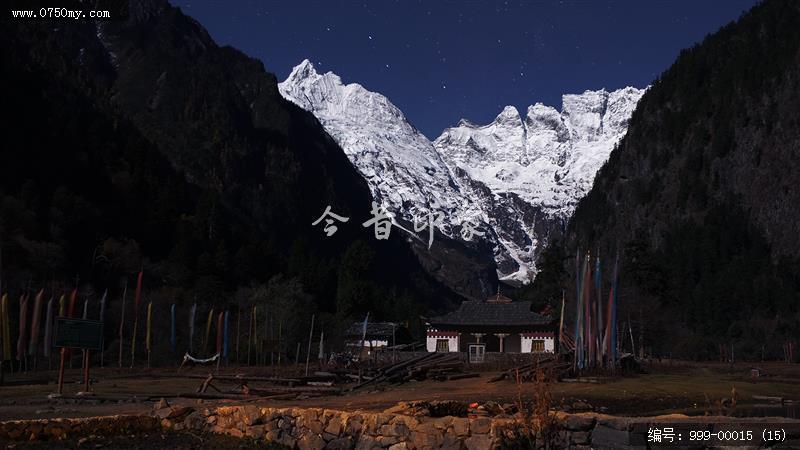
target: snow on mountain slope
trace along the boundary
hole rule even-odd
[[[281,95],[315,115],[367,180],[376,198],[400,219],[411,222],[413,217],[432,211],[444,213],[445,219],[440,231],[456,239],[463,220],[474,221],[485,234],[483,238],[492,250],[500,278],[526,283],[535,277],[537,257],[553,234],[559,232],[580,198],[590,189],[595,174],[626,130],[628,119],[644,91],[631,87],[608,93],[604,90],[564,96],[562,112],[539,103],[529,107],[524,119],[514,107],[506,107],[491,124],[479,126],[462,119],[457,127],[448,129],[432,143],[409,123],[401,111],[385,97],[356,84],[345,84],[333,73],[318,74],[310,61],[304,60],[279,87]]]
[[[462,220],[471,219],[481,223],[480,210],[463,194],[431,142],[408,122],[402,112],[384,96],[367,90],[358,84],[343,84],[339,76],[330,72],[320,75],[308,59],[297,65],[285,81],[279,84],[279,90],[284,97],[314,114],[333,138],[338,142],[352,162],[368,182],[377,201],[401,219],[411,222],[415,215],[421,217],[431,211],[444,213],[442,232],[449,236],[459,229]]]
[[[625,134],[628,121],[644,90],[629,87],[615,91],[589,91],[576,95],[564,95],[562,112],[539,103],[529,107],[524,119],[513,106],[506,107],[491,124],[478,126],[463,120],[456,127],[445,130],[433,143],[448,165],[460,168],[472,179],[483,183],[495,193],[513,193],[532,205],[539,206],[552,218],[568,219],[579,199],[585,195],[591,187],[595,174],[607,159],[614,146]]]

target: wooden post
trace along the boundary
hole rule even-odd
[[[240,305],[237,305],[237,312],[236,335],[236,359],[237,365],[240,364],[240,329],[241,309]],[[248,359],[248,366],[249,364],[249,357]]]
[[[84,358],[85,362],[84,367],[84,392],[90,392],[90,378],[89,374],[90,360],[90,352],[87,348],[84,352]]]
[[[316,315],[312,314],[311,325],[308,344],[307,351],[307,355],[305,369],[305,376],[308,376],[309,365],[310,355],[311,346],[313,338],[313,332],[314,328],[315,316]]]
[[[61,354],[59,370],[58,383],[58,393],[59,395],[63,393],[64,375],[65,367],[66,353],[66,349],[62,347],[60,352]]]
[[[251,308],[251,314],[248,331],[248,337],[247,360],[247,365],[249,366],[251,365],[252,345],[252,340],[254,324],[253,319],[253,313],[252,315],[253,310]]]

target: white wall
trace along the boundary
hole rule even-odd
[[[426,348],[428,352],[436,352],[436,343],[438,339],[446,339],[450,342],[448,343],[450,352],[457,352],[459,347],[459,336],[430,336],[430,335],[426,337]]]
[[[554,338],[550,336],[546,337],[534,337],[522,336],[521,347],[521,353],[532,353],[532,342],[535,340],[544,340],[544,351],[548,353],[552,353],[555,351]]]

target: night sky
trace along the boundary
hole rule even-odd
[[[260,60],[282,81],[296,64],[308,57],[320,72],[334,71],[347,83],[356,82],[385,95],[403,111],[409,120],[429,138],[436,138],[443,129],[465,118],[477,123],[489,123],[505,105],[514,105],[524,113],[528,105],[539,102],[561,108],[561,94],[601,88],[615,89],[630,85],[643,88],[670,66],[682,48],[689,47],[756,4],[755,0],[689,1],[465,1],[455,2],[433,1],[334,1],[172,0],[174,4],[204,25],[219,44],[231,45]]]

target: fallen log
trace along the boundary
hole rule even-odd
[[[480,377],[480,374],[476,373],[466,373],[462,374],[458,374],[450,375],[446,377],[446,380],[450,381],[455,380],[471,378],[476,378]]]

